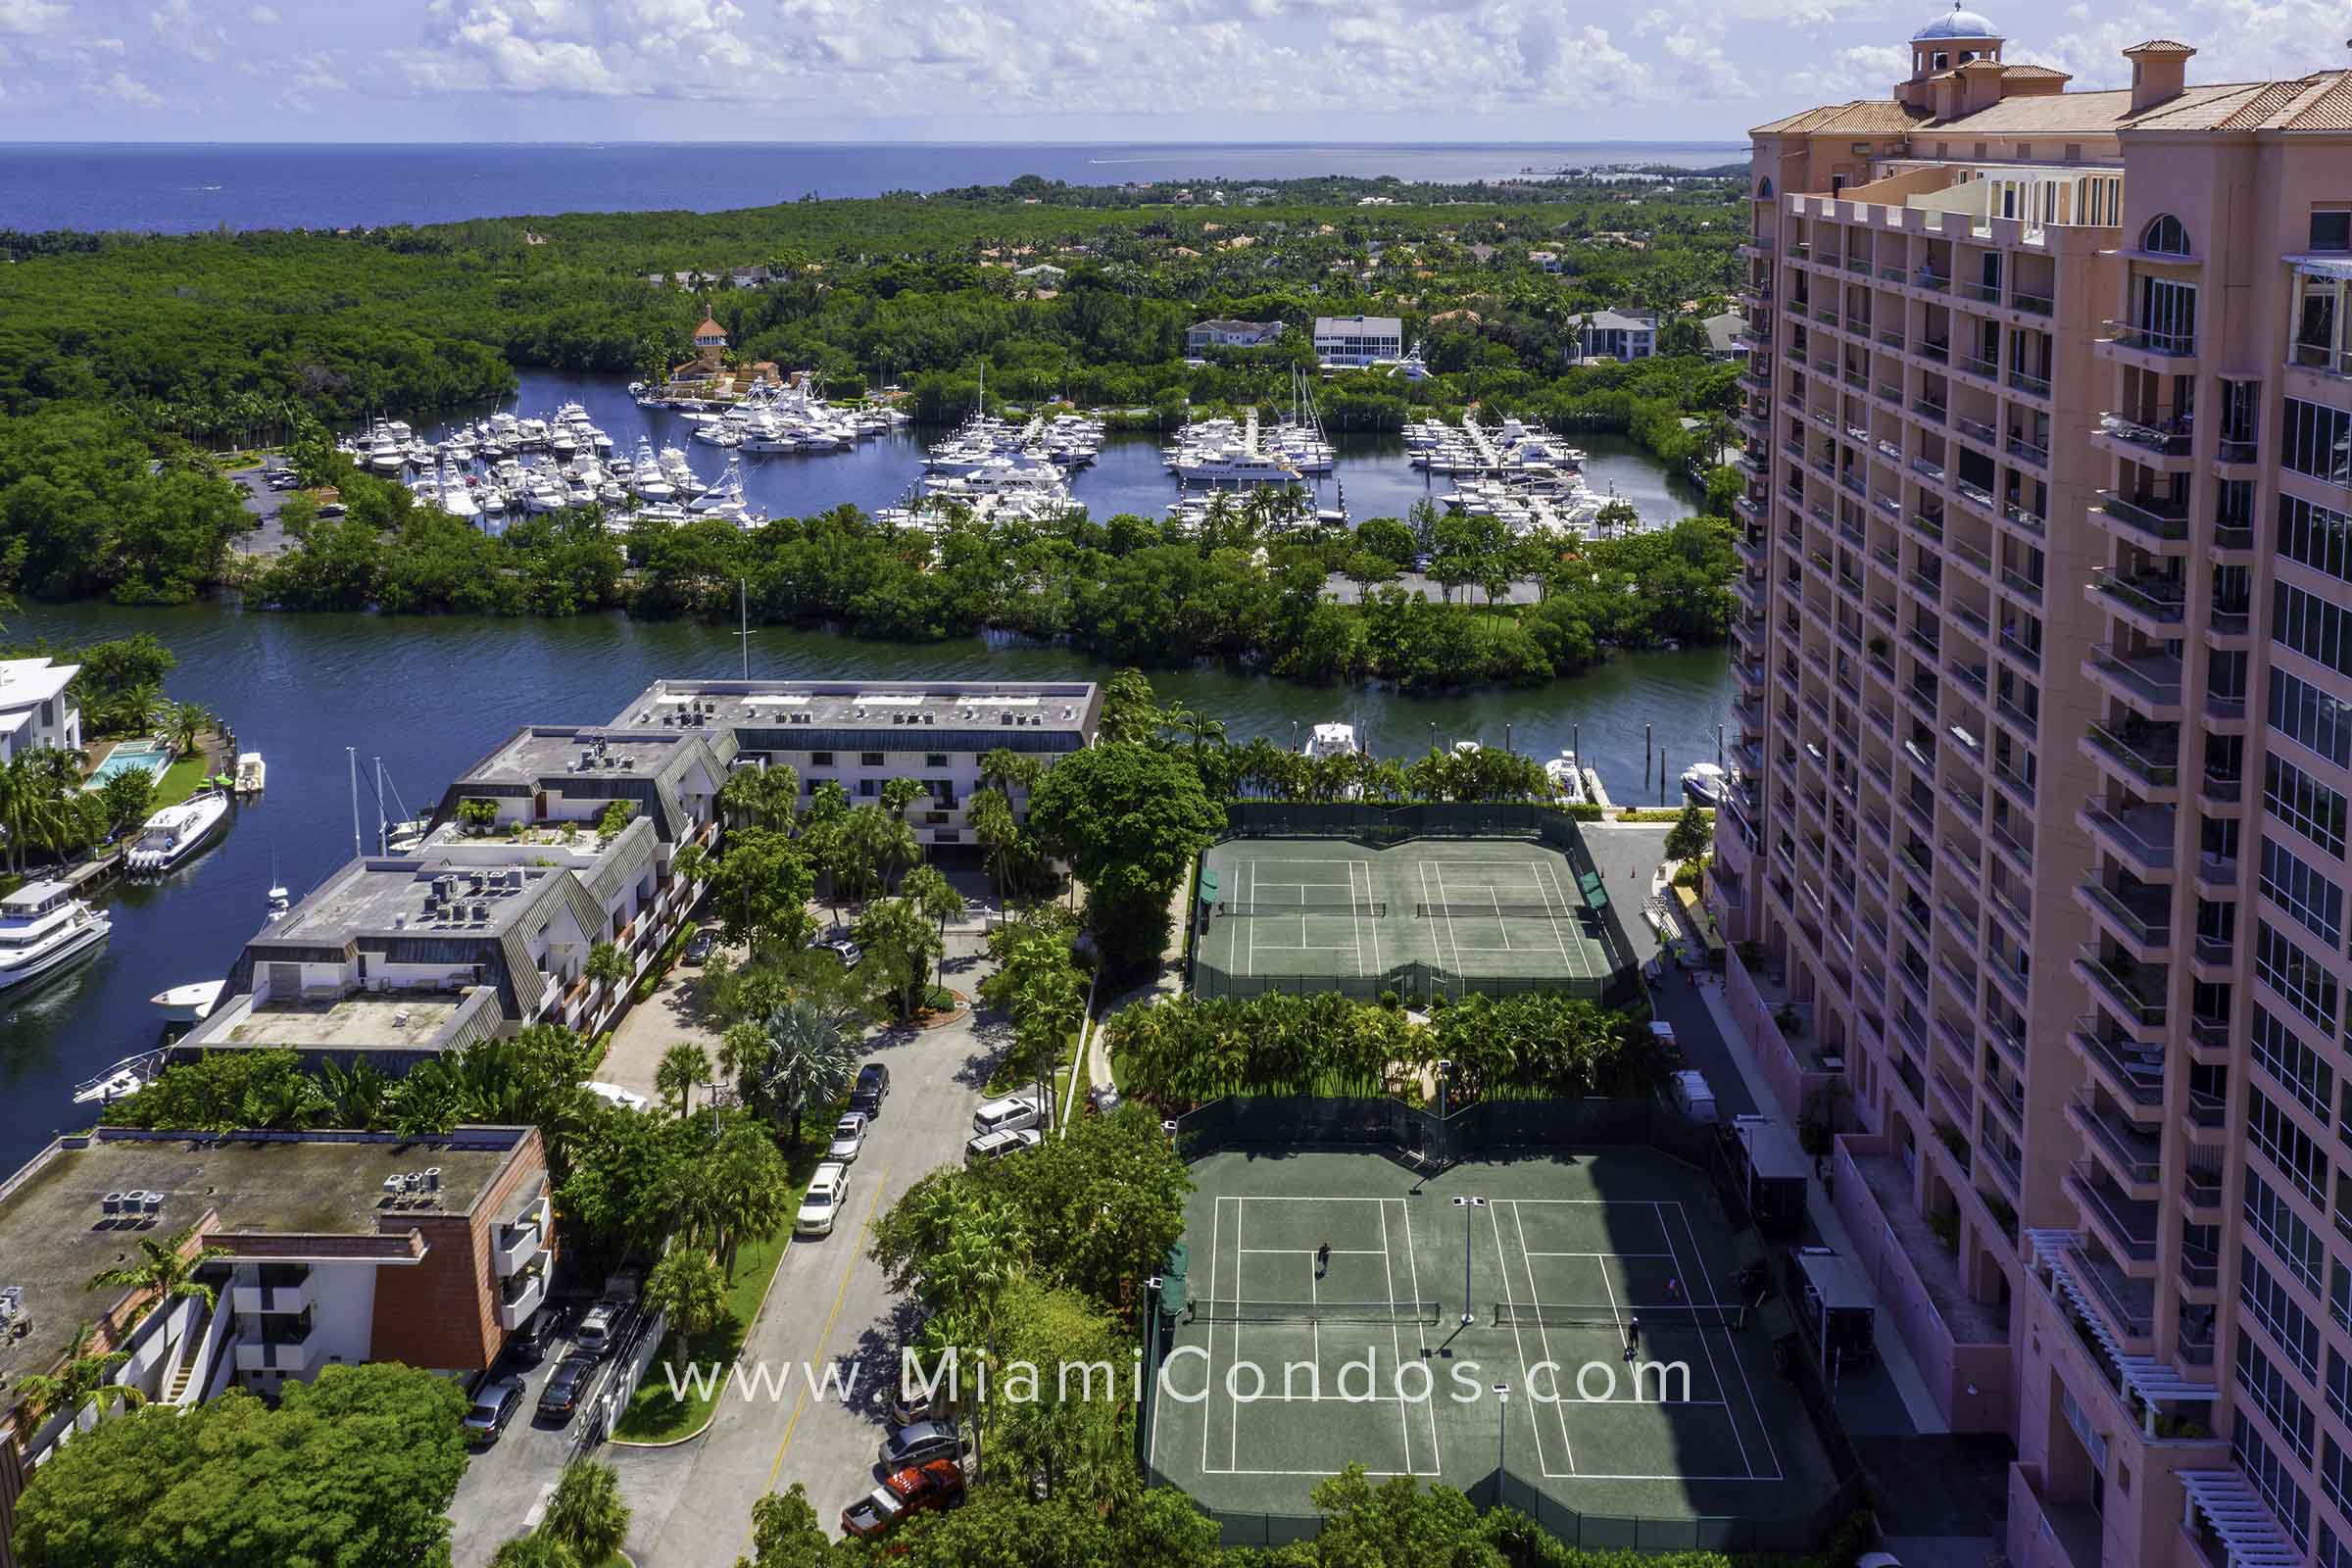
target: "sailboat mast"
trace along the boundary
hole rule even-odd
[[[356,746],[346,746],[350,780],[350,789],[355,858],[364,858],[364,843],[362,838],[357,790],[356,756]]]
[[[388,825],[383,803],[383,779],[380,756],[373,758],[374,771],[374,790],[378,805],[379,830],[379,855],[388,856]]]

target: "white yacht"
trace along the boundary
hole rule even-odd
[[[156,994],[150,1001],[161,1010],[167,1022],[189,1023],[198,1022],[208,1016],[224,989],[225,981],[219,979],[181,984]]]
[[[1717,806],[1726,785],[1727,769],[1715,763],[1702,761],[1692,764],[1681,774],[1680,781],[1685,794],[1690,801],[1704,807]]]
[[[195,853],[222,826],[230,802],[225,792],[208,789],[149,816],[138,839],[126,850],[126,866],[133,874],[158,875],[168,871]]]
[[[24,984],[89,952],[103,941],[112,927],[109,916],[91,909],[66,883],[50,880],[32,881],[0,901],[0,990]]]
[[[1179,478],[1187,482],[1207,481],[1223,484],[1296,484],[1301,477],[1299,470],[1285,459],[1239,445],[1191,449],[1179,456],[1174,466]]]
[[[1303,753],[1308,758],[1357,754],[1360,750],[1353,725],[1342,722],[1327,722],[1314,725]]]

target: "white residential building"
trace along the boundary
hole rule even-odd
[[[44,656],[0,662],[0,764],[26,751],[45,748],[78,751],[82,742],[79,710],[65,697],[66,687],[79,671],[80,665],[58,664]]]
[[[1312,341],[1317,357],[1325,368],[1359,368],[1399,359],[1403,352],[1402,322],[1399,318],[1355,316],[1316,318]]]

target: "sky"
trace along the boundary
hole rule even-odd
[[[1906,68],[1905,40],[1938,6],[1844,0],[1711,0],[1704,8],[1583,0],[0,0],[0,141],[1442,141],[1740,140],[1749,126],[1815,103],[1883,96]],[[2191,80],[2244,80],[2346,66],[2352,17],[2338,0],[2165,0],[2159,5],[1984,2],[1985,13],[2014,31],[2005,57],[2072,71],[2077,88],[2125,84],[2123,46],[2165,35],[2199,46]]]

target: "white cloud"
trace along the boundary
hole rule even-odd
[[[269,4],[254,5],[248,14],[249,21],[258,25],[270,26],[278,24],[282,20],[280,13]]]
[[[166,52],[183,52],[202,62],[210,63],[220,59],[228,46],[226,35],[209,20],[199,16],[190,0],[166,0],[150,17],[150,23],[158,42]]]
[[[117,100],[130,107],[143,110],[157,110],[164,106],[163,98],[143,82],[119,70],[94,86],[94,90],[101,96]]]
[[[31,35],[47,31],[65,22],[69,15],[68,7],[57,0],[0,0],[0,34]]]

